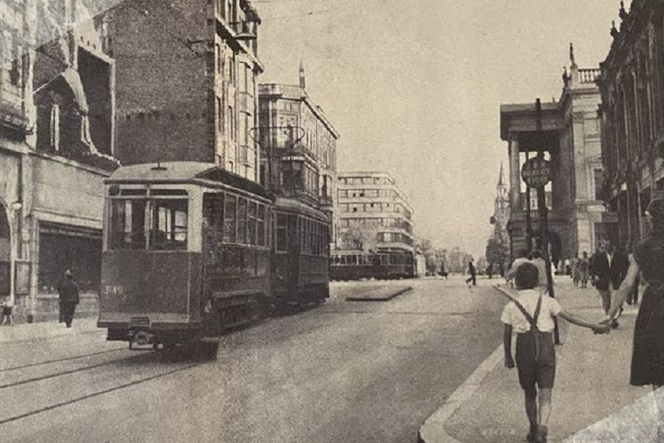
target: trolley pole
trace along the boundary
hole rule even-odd
[[[540,228],[542,253],[544,258],[548,293],[550,297],[555,298],[553,282],[553,277],[551,269],[551,258],[549,252],[548,217],[548,209],[546,203],[546,194],[545,185],[537,187],[538,201],[538,207],[540,219]],[[544,164],[544,140],[542,130],[542,117],[541,102],[539,98],[536,101],[537,132],[538,150],[538,160]],[[555,325],[554,334],[555,344],[560,345],[560,340],[557,318],[554,318]]]

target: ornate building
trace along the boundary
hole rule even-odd
[[[0,179],[0,296],[8,295],[15,300],[17,320],[36,321],[57,318],[57,284],[67,268],[73,271],[81,289],[80,314],[97,312],[101,267],[103,200],[103,181],[119,163],[115,160],[114,119],[114,60],[102,50],[99,23],[92,19],[94,13],[78,0],[20,1],[1,2],[3,13],[0,18]]]
[[[610,32],[614,39],[609,53],[601,66],[600,86],[602,95],[603,142],[602,147],[605,171],[604,178],[603,197],[613,212],[617,213],[616,236],[621,245],[634,242],[647,233],[645,212],[652,196],[664,190],[664,67],[664,0],[634,0],[628,13],[621,2],[620,15],[622,22],[618,30],[614,25]]]
[[[601,140],[600,121],[597,111],[600,101],[600,93],[596,81],[599,74],[599,69],[580,69],[576,64],[573,47],[570,46],[570,70],[565,69],[562,94],[559,101],[541,103],[539,117],[535,103],[501,105],[501,138],[509,143],[510,167],[510,205],[511,209],[508,230],[513,254],[527,246],[527,219],[531,220],[533,244],[538,248],[540,242],[539,217],[536,190],[527,188],[521,177],[521,167],[527,159],[536,156],[541,146],[546,160],[550,161],[552,172],[552,181],[545,189],[546,202],[549,213],[548,221],[551,250],[554,261],[583,251],[592,252],[600,242],[609,236],[614,219],[605,209],[601,200],[602,179]]]
[[[297,198],[326,212],[332,221],[334,220],[335,204],[334,198],[337,174],[336,165],[336,152],[339,135],[321,108],[313,102],[306,89],[306,79],[304,69],[301,64],[299,74],[299,85],[269,84],[261,84],[259,88],[260,118],[260,145],[262,150],[261,183],[272,189],[289,196]]]

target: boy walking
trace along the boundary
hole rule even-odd
[[[504,336],[505,366],[509,369],[514,368],[515,364],[511,350],[512,332],[517,333],[516,348],[516,364],[520,384],[525,393],[525,407],[530,426],[527,441],[533,443],[546,443],[551,406],[552,391],[554,384],[556,364],[553,333],[554,329],[554,317],[560,317],[573,324],[591,329],[596,333],[600,334],[609,332],[610,328],[604,325],[590,323],[563,310],[557,300],[545,295],[538,289],[539,271],[533,263],[522,263],[516,271],[515,280],[518,296],[506,305],[500,319],[504,324]]]
[[[6,296],[3,301],[1,305],[2,309],[2,320],[1,324],[4,325],[6,324],[13,327],[13,320],[12,316],[13,304],[10,297]]]

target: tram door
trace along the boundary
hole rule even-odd
[[[4,207],[0,204],[0,297],[2,297],[10,295],[11,264],[10,257],[11,251],[10,230],[6,211]]]

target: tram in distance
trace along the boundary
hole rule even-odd
[[[411,278],[416,276],[416,267],[413,254],[407,251],[373,252],[349,251],[334,251],[330,259],[330,279],[340,281],[366,279],[392,279]]]
[[[170,348],[180,343],[217,337],[230,328],[250,323],[274,308],[282,305],[319,303],[329,296],[329,221],[325,214],[294,200],[274,196],[258,184],[208,163],[188,162],[166,162],[158,165],[144,164],[121,167],[105,182],[106,188],[101,298],[98,327],[108,329],[107,340],[128,341],[130,348],[137,345]]]

